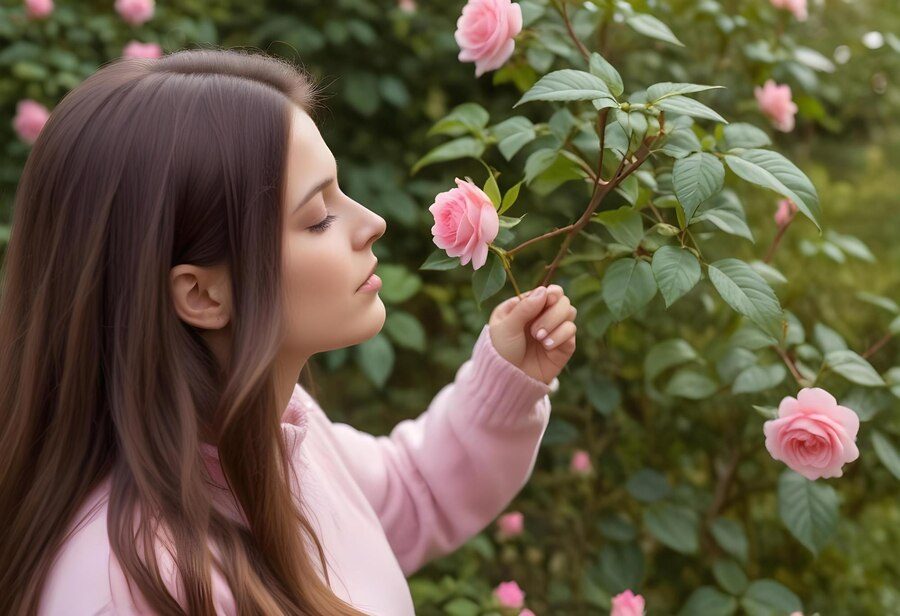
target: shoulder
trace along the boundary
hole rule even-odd
[[[58,551],[44,584],[38,612],[39,616],[54,616],[62,614],[96,614],[111,613],[112,598],[109,573],[109,559],[110,549],[107,532],[107,518],[109,489],[108,481],[104,481],[91,493],[76,514],[68,529],[69,533]]]

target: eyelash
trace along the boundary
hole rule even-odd
[[[309,227],[309,230],[316,233],[320,233],[326,230],[337,217],[337,215],[328,215],[323,221],[313,226]]]

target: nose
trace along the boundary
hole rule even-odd
[[[361,214],[360,221],[355,230],[358,241],[358,246],[362,249],[370,248],[373,243],[385,233],[386,229],[386,221],[383,217],[363,206],[358,203]]]

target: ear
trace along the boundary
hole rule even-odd
[[[229,323],[231,315],[231,293],[229,272],[225,266],[202,267],[189,264],[179,264],[170,269],[170,288],[175,310],[181,320],[200,329],[221,329]]]

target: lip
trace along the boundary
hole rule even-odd
[[[377,259],[376,260],[365,279],[357,288],[358,291],[371,277],[375,272],[377,267],[378,262]]]

